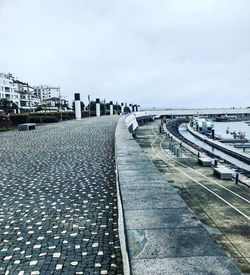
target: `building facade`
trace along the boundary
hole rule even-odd
[[[16,89],[20,96],[20,112],[34,112],[41,101],[40,100],[34,93],[34,88],[29,85],[28,83],[22,82],[18,80],[14,80],[14,82]]]
[[[50,111],[67,111],[69,107],[68,105],[68,101],[64,99],[57,97],[51,97],[53,98],[46,99],[42,101],[43,108]]]
[[[20,95],[17,91],[16,86],[14,82],[14,77],[10,74],[8,74],[0,73],[0,99],[6,99],[10,101],[13,101],[19,108],[20,106]]]
[[[38,97],[42,101],[52,98],[60,98],[61,94],[60,93],[60,87],[56,87],[45,85],[41,85],[37,86],[34,86],[34,95]]]
[[[16,104],[18,108],[16,112],[34,112],[36,108],[40,103],[40,99],[34,94],[34,88],[32,87],[27,83],[17,80],[12,74],[8,74],[0,73],[0,99],[6,99]]]
[[[43,106],[46,106],[46,109],[51,111],[68,110],[68,101],[64,100],[61,95],[60,91],[60,87],[44,85],[41,85],[32,87],[28,83],[20,81],[11,74],[0,73],[0,99],[6,99],[16,104],[18,113],[23,112],[34,112],[38,107],[43,109]],[[11,111],[10,109],[5,112]]]

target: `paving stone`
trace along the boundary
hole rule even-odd
[[[75,274],[75,271],[80,272],[88,265],[87,274],[92,274],[96,271],[94,264],[100,262],[104,270],[111,270],[111,253],[122,259],[119,250],[114,248],[119,241],[117,230],[118,211],[117,206],[114,142],[114,134],[118,117],[113,117],[106,117],[85,119],[81,121],[70,121],[38,127],[35,131],[21,132],[16,131],[1,133],[0,156],[0,274],[5,274],[8,269],[10,274],[29,274],[36,271],[42,274],[51,274],[55,272],[66,274]],[[95,260],[100,249],[110,260],[105,263]],[[70,265],[76,261],[78,265]],[[83,258],[86,263],[83,268]],[[117,270],[122,267],[122,261]]]

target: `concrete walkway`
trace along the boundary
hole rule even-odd
[[[241,274],[238,269],[227,256],[222,248],[214,242],[208,233],[197,218],[188,208],[175,189],[168,184],[161,174],[153,164],[145,155],[136,141],[132,139],[126,128],[124,118],[120,118],[116,131],[116,148],[119,185],[124,215],[125,235],[126,233],[129,260],[131,273],[136,275],[165,274]]]
[[[71,121],[41,126],[32,131],[24,132],[13,131],[0,134],[0,274],[123,274],[122,259],[118,231],[118,218],[114,146],[114,139],[117,117],[89,118],[81,121]]]

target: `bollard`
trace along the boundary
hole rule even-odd
[[[124,103],[121,103],[121,113],[123,116],[124,112]]]
[[[81,120],[81,104],[80,97],[80,93],[76,93],[74,94],[75,100],[75,114],[76,120]]]
[[[181,148],[177,148],[177,157],[181,157],[180,158],[182,157],[182,152]]]
[[[174,146],[175,145],[171,144],[171,152],[175,151],[174,150]]]
[[[100,113],[101,115],[100,110],[100,99],[98,98],[96,98],[96,116],[99,117],[100,117]]]
[[[129,113],[128,112],[129,107],[128,107],[127,103],[125,103],[124,110],[125,111],[126,109],[126,113],[123,114],[125,114]]]
[[[170,149],[172,153],[174,149],[173,146],[174,148],[173,144],[170,144]]]
[[[239,180],[239,173],[236,173],[235,180],[235,184],[238,184]]]
[[[110,115],[113,115],[113,103],[114,102],[110,101]]]

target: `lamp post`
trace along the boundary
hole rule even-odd
[[[60,97],[60,105],[61,115],[60,113],[61,117],[60,120],[62,121],[63,120],[62,117],[62,97]]]
[[[64,120],[62,118],[62,96],[59,88],[59,107],[60,117],[60,121]]]
[[[91,102],[90,99],[90,94],[88,95],[89,109],[89,118],[91,116],[91,112],[90,103]]]

